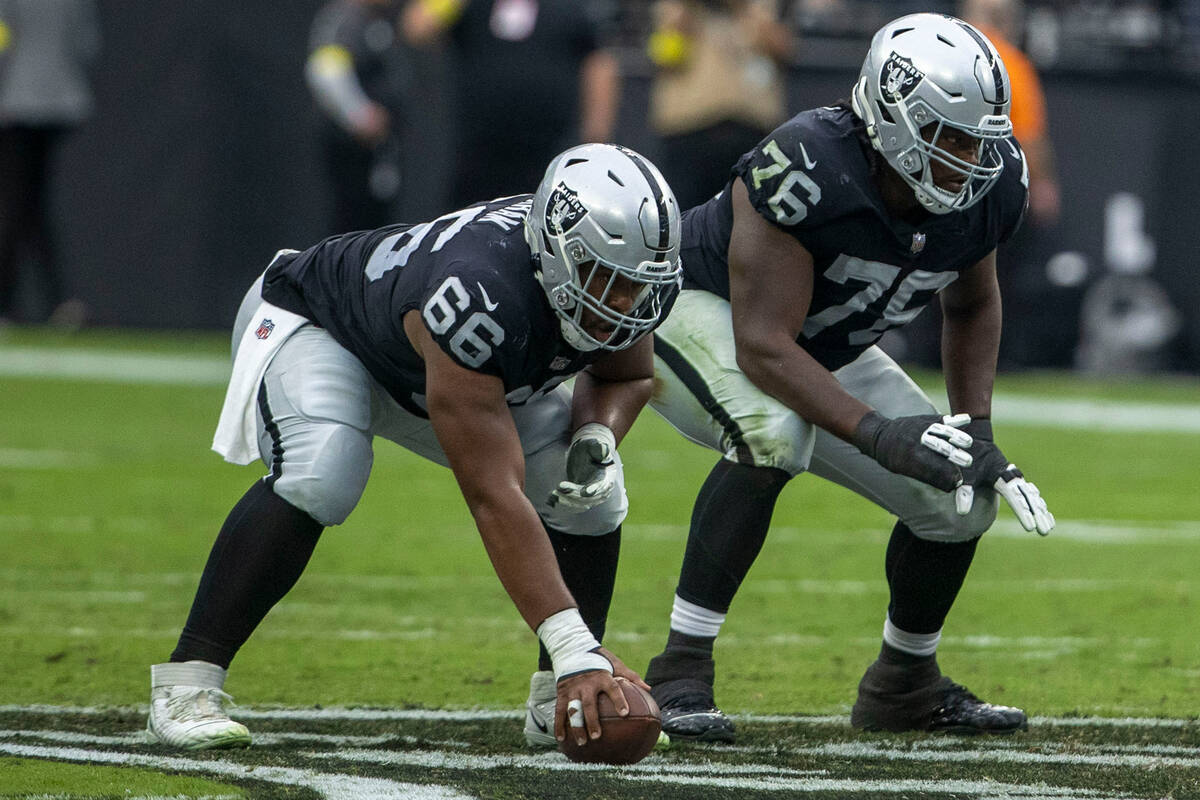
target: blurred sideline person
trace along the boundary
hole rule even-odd
[[[778,0],[659,0],[654,5],[655,28],[648,41],[648,53],[656,68],[650,96],[650,124],[664,146],[658,162],[683,209],[700,204],[722,189],[726,181],[729,166],[787,117],[783,70],[794,49],[790,31],[780,18]]]
[[[1014,136],[1024,151],[1029,172],[1029,208],[1021,230],[1002,249],[1008,267],[1000,275],[1002,293],[1009,301],[1005,307],[1005,336],[1001,343],[1000,364],[1002,369],[1028,367],[1070,367],[1079,333],[1079,290],[1056,286],[1047,276],[1045,265],[1053,253],[1061,212],[1061,196],[1052,141],[1047,127],[1047,106],[1036,67],[1015,43],[1021,40],[1023,5],[1019,0],[963,0],[962,19],[976,26],[992,41],[1005,64],[1012,87],[1011,118]]]
[[[406,37],[414,46],[425,47],[445,38],[453,55],[455,150],[458,160],[454,167],[450,206],[459,206],[479,196],[499,196],[517,186],[535,185],[547,160],[555,153],[579,141],[611,141],[614,129],[620,93],[618,63],[607,44],[614,27],[614,12],[610,0],[408,0],[403,24]]]
[[[336,0],[321,8],[314,20],[305,70],[306,81],[321,113],[319,137],[326,178],[332,190],[332,212],[327,233],[383,227],[393,220],[401,186],[402,130],[409,74],[397,28],[400,9],[399,0]]]
[[[480,202],[420,225],[398,225],[332,237],[303,252],[281,251],[246,296],[235,323],[233,372],[213,447],[234,464],[261,458],[270,470],[232,509],[208,558],[189,617],[168,663],[153,665],[148,739],[191,750],[249,745],[250,733],[225,712],[226,668],[266,614],[296,584],[324,528],[344,521],[358,502],[371,471],[374,437],[383,437],[453,470],[498,577],[542,646],[531,687],[527,735],[552,746],[566,735],[568,703],[581,705],[586,725],[569,731],[579,741],[600,735],[596,705],[599,692],[628,709],[614,676],[642,681],[601,645],[616,572],[621,526],[628,507],[617,446],[652,392],[652,330],[668,312],[679,286],[679,212],[673,196],[656,168],[631,150],[611,145],[584,145],[564,152],[551,163],[535,193]],[[575,376],[573,393],[562,383]]]
[[[919,14],[895,20],[875,34],[849,102],[799,113],[738,161],[726,191],[683,216],[684,288],[670,318],[655,334],[656,388],[650,403],[686,436],[723,454],[699,492],[673,606],[667,645],[645,672],[671,738],[732,741],[735,726],[715,705],[713,646],[732,600],[766,538],[777,496],[792,477],[807,471],[850,489],[898,517],[886,551],[885,570],[890,592],[881,651],[860,682],[850,722],[859,729],[1011,732],[1027,725],[1023,710],[987,703],[941,674],[935,657],[943,624],[971,564],[980,537],[996,519],[998,494],[1009,503],[1024,528],[1047,535],[1055,523],[1038,491],[992,442],[991,399],[1001,324],[995,248],[1015,231],[1026,203],[1026,172],[1021,151],[1010,135],[1008,78],[997,52],[977,30],[950,16]],[[951,416],[940,416],[926,394],[875,344],[885,330],[911,321],[939,293],[946,319],[941,347]]]
[[[100,34],[94,0],[0,0],[0,323],[15,314],[20,264],[26,258],[40,270],[50,322],[74,328],[84,323],[87,312],[81,300],[68,297],[57,259],[53,223],[49,215],[49,188],[54,159],[66,135],[85,121],[93,112],[94,100],[88,73],[100,50]]]

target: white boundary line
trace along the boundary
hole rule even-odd
[[[1054,798],[1061,800],[1119,800],[1119,796],[1090,789],[1005,783],[988,780],[850,779],[828,777],[828,770],[796,770],[769,764],[729,765],[711,762],[676,765],[654,755],[637,765],[622,768],[570,763],[557,753],[512,756],[472,755],[440,751],[344,750],[303,753],[304,757],[328,761],[466,771],[516,768],[564,772],[605,772],[609,777],[630,782],[683,785],[740,791],[752,790],[795,793],[948,793],[972,795],[980,800]],[[16,744],[0,741],[0,753],[22,757],[155,768],[307,787],[328,800],[462,800],[469,797],[448,786],[419,784],[297,768],[245,765],[229,760],[200,760],[151,754],[98,751],[69,747]],[[991,759],[996,753],[980,751],[913,754],[900,748],[830,746],[792,750],[796,753],[857,758],[911,758],[915,755],[926,761],[958,761]],[[1111,757],[1103,762],[1077,755],[1054,757],[1016,751],[1000,755],[1017,756],[1022,763],[1071,763],[1131,766]],[[37,731],[2,731],[0,739],[16,733],[37,736]],[[72,735],[53,732],[59,741]],[[1174,760],[1149,759],[1160,764]]]
[[[345,774],[318,773],[308,769],[239,764],[229,760],[211,760],[195,761],[188,758],[58,747],[46,747],[0,743],[0,753],[23,757],[126,766],[136,766],[190,773],[204,773],[233,778],[309,788],[328,800],[472,800],[472,796],[444,786],[407,783],[378,778],[367,778]]]
[[[115,349],[82,349],[39,347],[0,347],[0,376],[68,379],[120,383],[172,385],[223,385],[228,379],[231,367],[229,358],[210,355],[188,356]],[[1088,398],[1043,397],[1000,392],[994,397],[995,418],[1016,424],[1056,428],[1071,427],[1094,430],[1178,432],[1200,434],[1200,405],[1180,403],[1151,403],[1127,402]]]
[[[316,708],[259,708],[239,706],[234,716],[247,719],[322,721],[382,721],[397,720],[457,722],[524,718],[524,709],[466,709],[462,710],[351,708],[338,707]],[[1169,728],[1200,727],[1200,717],[1182,718],[1108,717],[1095,716],[1073,717],[1034,716],[1029,724],[1060,727]],[[0,714],[36,714],[52,716],[71,715],[97,715],[114,713],[147,714],[148,706],[118,706],[106,707],[84,706],[64,706],[45,704],[0,704]],[[848,715],[792,715],[730,714],[733,719],[750,723],[776,723],[806,725],[838,725],[849,726]]]

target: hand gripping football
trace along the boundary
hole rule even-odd
[[[598,695],[598,709],[601,728],[600,739],[589,740],[581,747],[571,734],[557,746],[573,762],[624,765],[637,763],[653,750],[661,730],[661,720],[659,708],[649,693],[620,676],[616,680],[622,689],[629,707],[629,714],[624,717],[619,716],[611,700],[604,694]]]

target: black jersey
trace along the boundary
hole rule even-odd
[[[607,351],[580,353],[564,342],[558,320],[537,280],[523,229],[532,196],[521,195],[477,204],[426,223],[395,225],[332,237],[303,252],[280,257],[266,272],[262,293],[265,300],[306,317],[322,327],[364,364],[375,379],[408,410],[424,413],[425,365],[406,336],[402,317],[416,308],[437,344],[461,366],[501,378],[510,405],[519,404],[559,384]]]
[[[1018,226],[1026,204],[1028,177],[1022,153],[1013,138],[1000,144],[1005,167],[999,180],[982,200],[964,211],[928,216],[916,226],[889,216],[871,173],[872,154],[856,115],[840,105],[802,112],[775,130],[735,165],[732,179],[744,181],[752,205],[762,216],[795,238],[814,258],[814,283],[812,300],[798,343],[829,370],[845,365],[878,340],[886,330],[908,323],[947,285],[1011,236]],[[681,252],[686,288],[702,288],[729,299],[728,249],[732,224],[732,206],[728,190],[684,214]]]

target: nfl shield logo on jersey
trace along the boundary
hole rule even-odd
[[[914,254],[919,253],[924,249],[926,242],[926,234],[921,232],[916,232],[912,234],[911,251]]]
[[[261,340],[265,340],[271,334],[276,324],[268,318],[264,318],[260,323],[256,331],[256,336]]]

